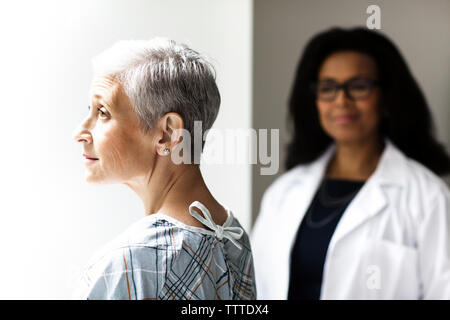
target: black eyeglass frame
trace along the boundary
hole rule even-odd
[[[335,84],[334,87],[335,91],[332,99],[321,99],[319,100],[326,101],[333,101],[336,97],[339,90],[343,89],[346,96],[348,98],[352,100],[361,100],[367,98],[372,92],[374,87],[378,87],[382,85],[380,81],[367,78],[356,78],[347,81],[341,84]],[[357,98],[352,97],[349,92],[349,85],[356,81],[361,81],[361,80],[365,81],[369,86],[369,90],[367,94],[365,96]],[[310,87],[311,92],[315,95],[318,100],[319,96],[317,92],[319,81],[315,81],[317,82],[312,83]]]

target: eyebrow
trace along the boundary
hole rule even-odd
[[[99,94],[94,94],[92,97],[97,100],[99,100],[103,99],[103,96]]]
[[[105,108],[106,106],[109,110],[113,110],[113,109],[109,103],[107,103],[107,102],[102,95],[98,94],[94,94],[92,97],[96,102],[102,104]]]

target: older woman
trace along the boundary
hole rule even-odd
[[[450,299],[450,191],[438,176],[450,173],[450,160],[444,148],[433,136],[431,116],[425,98],[396,47],[383,34],[360,28],[347,30],[333,29],[316,35],[306,47],[298,68],[291,96],[289,110],[294,130],[287,157],[287,171],[265,193],[252,239],[259,296],[268,299]]]
[[[97,253],[87,266],[75,296],[84,299],[254,299],[255,290],[251,251],[248,238],[236,218],[211,195],[202,177],[198,164],[185,163],[175,164],[171,156],[174,150],[191,139],[182,139],[182,129],[193,135],[194,121],[201,121],[203,132],[211,127],[219,111],[220,97],[212,67],[201,55],[184,45],[165,39],[155,39],[148,41],[126,41],[118,43],[94,59],[94,80],[91,88],[89,113],[77,130],[74,139],[83,145],[87,183],[119,183],[127,185],[140,197],[145,208],[145,216]],[[187,146],[181,152],[191,152],[194,158],[199,156],[199,149]]]

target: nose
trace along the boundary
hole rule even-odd
[[[347,95],[344,89],[342,87],[341,89],[337,91],[336,96],[334,100],[335,103],[341,106],[347,106],[351,100]]]
[[[82,124],[76,128],[73,132],[72,134],[72,138],[77,142],[90,143],[92,143],[92,136],[90,132],[85,128],[84,124]]]

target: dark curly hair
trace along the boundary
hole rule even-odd
[[[317,79],[319,69],[324,60],[332,53],[339,51],[350,50],[366,54],[373,58],[376,63],[379,75],[379,79],[382,84],[383,103],[381,107],[387,116],[380,119],[379,130],[383,137],[387,137],[407,156],[421,163],[440,176],[450,172],[450,159],[443,146],[434,138],[434,128],[431,114],[424,96],[399,51],[391,41],[380,33],[362,28],[343,29],[339,28],[332,28],[313,37],[309,42],[304,51],[298,67],[289,102],[289,127],[293,132],[293,136],[287,148],[287,157],[285,165],[288,170],[298,164],[313,162],[328,146],[333,141],[324,131],[320,124],[314,93],[310,90],[311,86]]]

